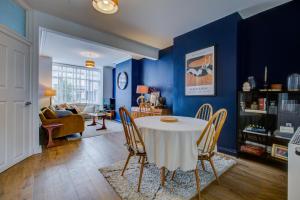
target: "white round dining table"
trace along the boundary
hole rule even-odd
[[[144,140],[147,157],[149,163],[154,163],[160,168],[166,168],[171,171],[178,169],[185,171],[187,171],[195,169],[198,158],[198,151],[196,143],[207,123],[207,121],[190,117],[171,116],[177,118],[178,122],[163,122],[159,120],[164,116],[148,116],[144,117],[138,118],[134,120],[142,135]]]

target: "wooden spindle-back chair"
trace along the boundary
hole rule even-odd
[[[128,111],[125,107],[120,107],[119,110],[120,115],[123,127],[126,140],[126,144],[125,144],[129,152],[125,165],[122,171],[121,176],[123,176],[128,164],[131,157],[133,156],[137,156],[141,158],[141,164],[139,180],[138,185],[138,192],[140,191],[140,187],[142,178],[143,172],[146,156],[146,152],[144,142],[142,137],[133,119]]]
[[[213,172],[216,177],[217,182],[219,183],[219,179],[213,162],[212,158],[214,155],[214,151],[220,135],[223,126],[227,117],[227,110],[225,109],[220,109],[213,115],[202,132],[198,140],[197,139],[198,153],[198,160],[200,160],[202,165],[203,170],[205,170],[204,160],[208,160],[212,168]],[[197,186],[198,196],[200,200],[200,178],[198,172],[198,165],[196,165],[195,173]],[[172,180],[174,178],[176,171],[174,171],[172,176]],[[200,147],[200,143],[205,145]]]
[[[202,165],[203,170],[205,170],[204,160],[208,160],[212,168],[214,174],[219,185],[220,182],[212,158],[213,157],[215,152],[215,148],[217,143],[222,129],[227,117],[227,110],[225,109],[220,109],[214,114],[207,124],[205,128],[199,138],[197,142],[198,150],[198,160],[200,160]],[[200,197],[200,182],[197,182],[197,188],[199,195],[199,199]],[[204,141],[204,145],[200,147],[199,146],[201,142],[203,144],[202,140]]]
[[[195,116],[195,118],[202,119],[208,121],[209,121],[213,114],[213,109],[211,105],[207,103],[205,104],[203,104],[198,110]]]

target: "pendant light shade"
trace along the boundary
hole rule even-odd
[[[95,66],[95,62],[92,60],[86,60],[85,65],[87,68],[94,68]]]
[[[118,10],[119,3],[118,0],[92,0],[93,7],[98,11],[103,13],[106,14],[113,14],[117,12]]]

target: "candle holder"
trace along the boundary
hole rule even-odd
[[[264,89],[268,89],[268,82],[267,84],[268,77],[267,79],[268,75],[268,68],[269,67],[265,66],[264,77]]]
[[[268,89],[268,83],[266,82],[264,82],[264,89]]]

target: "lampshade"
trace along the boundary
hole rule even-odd
[[[136,91],[136,93],[141,94],[147,94],[149,89],[148,86],[142,85],[138,85]]]
[[[56,96],[56,90],[51,88],[49,88],[45,90],[44,95],[44,96],[53,97],[51,96]]]
[[[94,68],[95,66],[95,62],[92,60],[86,60],[85,65],[87,68]]]
[[[93,0],[92,2],[93,6],[96,10],[105,14],[113,14],[117,12],[118,11],[118,7],[119,3],[118,0]]]

